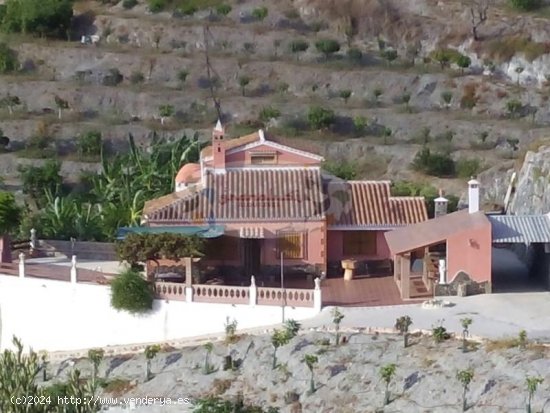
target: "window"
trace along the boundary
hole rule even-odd
[[[377,251],[376,239],[377,235],[376,231],[345,231],[343,238],[343,251],[344,255],[375,255]]]
[[[303,233],[299,232],[279,232],[278,235],[278,243],[277,254],[279,257],[282,251],[284,258],[293,259],[301,259],[305,258],[304,253],[305,248],[304,245],[304,241],[305,237]]]
[[[259,165],[266,164],[275,164],[276,162],[276,156],[275,152],[258,152],[256,153],[251,153],[251,164]]]
[[[209,259],[220,260],[235,260],[239,258],[238,240],[236,237],[224,236],[207,240],[206,245],[206,252],[205,256]]]

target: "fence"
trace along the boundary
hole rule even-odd
[[[99,260],[114,261],[118,260],[116,253],[114,243],[109,243],[78,241],[44,240],[40,240],[40,248],[64,254],[68,257],[75,255],[80,259],[93,260]]]

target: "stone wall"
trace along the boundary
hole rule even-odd
[[[459,286],[464,285],[466,290],[466,295],[474,295],[488,293],[492,293],[492,286],[490,282],[475,282],[464,272],[460,272],[453,280],[450,284],[435,284],[434,291],[435,296],[454,296],[459,295]]]
[[[74,244],[70,241],[54,240],[40,240],[40,248],[42,248],[65,255],[68,257],[75,255],[80,259],[89,260],[94,260],[117,261],[118,259],[115,249],[115,244],[113,243],[90,242],[80,241],[75,241]]]

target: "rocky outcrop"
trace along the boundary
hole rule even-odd
[[[550,146],[541,146],[537,152],[528,152],[525,157],[524,163],[517,177],[515,188],[515,192],[510,205],[510,212],[518,215],[533,214],[545,214],[550,212]]]

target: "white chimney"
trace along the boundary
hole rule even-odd
[[[448,199],[444,198],[443,196],[443,192],[441,189],[439,192],[439,197],[434,200],[434,218],[437,218],[446,215],[448,211]]]
[[[471,179],[468,183],[468,205],[470,214],[475,213],[479,211],[479,183],[476,179]]]

